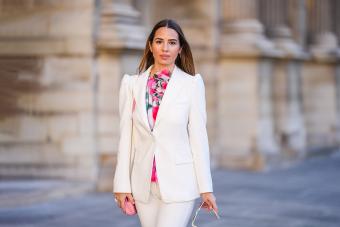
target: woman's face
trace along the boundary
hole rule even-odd
[[[149,42],[150,49],[153,54],[154,59],[156,65],[167,66],[174,64],[177,57],[181,50],[181,49],[179,41],[178,34],[174,29],[165,27],[161,27],[156,30],[154,38],[151,44]]]

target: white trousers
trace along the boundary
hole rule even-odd
[[[160,196],[159,186],[157,182],[151,182],[150,194],[150,198],[148,203],[143,203],[135,200],[136,207],[138,214],[139,219],[142,227],[186,227],[189,221],[191,221],[191,216],[194,206],[195,200],[187,201],[184,202],[166,203],[161,200],[161,194]]]

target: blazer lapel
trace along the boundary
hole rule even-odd
[[[166,110],[171,105],[171,101],[179,94],[184,85],[185,84],[180,82],[181,74],[181,70],[175,65],[174,69],[171,76],[161,101],[154,126],[154,130],[165,115]],[[148,77],[152,66],[152,64],[148,69],[141,74],[139,76],[137,84],[136,99],[136,104],[138,107],[139,113],[144,123],[146,128],[151,131],[148,121],[146,107],[146,89]]]
[[[181,73],[180,75],[181,72],[177,66],[175,65],[174,69],[171,76],[165,91],[160,104],[156,119],[154,126],[154,128],[157,127],[157,126],[164,116],[166,116],[167,111],[166,110],[171,106],[172,100],[174,100],[179,93],[180,95],[180,89],[183,87],[184,83],[180,83]]]
[[[138,107],[136,109],[140,111],[138,111],[145,126],[150,132],[151,130],[148,121],[147,117],[146,106],[146,89],[147,81],[152,65],[148,68],[148,69],[138,76],[137,85],[137,89],[135,99],[136,97],[136,105],[138,105]]]

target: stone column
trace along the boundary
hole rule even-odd
[[[334,17],[334,13],[335,1],[329,0],[309,0],[310,11],[309,12],[310,24],[309,28],[311,35],[312,42],[311,49],[312,54],[316,57],[322,57],[320,58],[331,56],[339,53],[338,46],[338,41],[335,32],[335,25],[332,23],[335,23]]]
[[[303,104],[306,133],[306,146],[309,151],[325,151],[325,148],[333,148],[337,146],[337,131],[339,127],[337,121],[337,88],[335,80],[336,76],[336,63],[340,55],[337,40],[335,33],[335,11],[336,1],[330,0],[307,0],[308,11],[308,15],[310,22],[308,27],[310,48],[310,52],[313,58],[311,61],[306,61],[302,70]]]
[[[276,61],[273,72],[274,81],[273,86],[275,122],[275,132],[281,144],[282,151],[282,155],[289,154],[290,156],[300,154],[304,149],[304,145],[305,141],[304,134],[303,118],[301,104],[301,97],[299,91],[301,89],[300,78],[300,63],[295,59],[299,59],[305,55],[301,48],[293,39],[288,17],[291,1],[273,0],[260,0],[261,21],[266,26],[266,32],[276,45],[276,47],[283,51],[285,60],[283,61]]]
[[[218,125],[218,142],[220,149],[220,165],[225,167],[234,168],[253,169],[253,170],[265,168],[267,156],[277,154],[279,149],[275,140],[273,126],[272,85],[271,81],[272,69],[272,62],[270,58],[279,54],[274,48],[274,45],[263,35],[263,27],[258,18],[258,1],[252,0],[227,0],[221,2],[221,23],[222,27],[220,37],[220,55],[218,79],[217,85],[218,89],[217,96],[219,100],[217,104],[219,124]]]
[[[275,123],[274,115],[273,94],[274,93],[273,88],[274,88],[273,83],[273,60],[268,59],[264,59],[259,66],[259,85],[258,83],[259,89],[259,123],[258,150],[266,153],[267,157],[272,155],[276,155],[279,151],[278,141],[276,141],[274,129]]]
[[[1,110],[4,105],[9,105],[11,112],[7,113],[0,121],[0,129],[5,128],[6,133],[0,133],[0,177],[11,177],[76,178],[95,183],[97,169],[95,139],[93,135],[93,104],[92,99],[94,95],[91,72],[93,47],[91,38],[93,13],[93,0],[71,1],[31,1],[19,0],[17,1],[0,1],[0,53],[1,83],[4,79],[9,81],[2,93],[7,97],[4,103],[0,103]]]
[[[337,88],[335,80],[339,78],[336,71],[336,65],[328,62],[309,61],[305,63],[302,69],[303,97],[303,105],[305,122],[307,143],[306,146],[309,151],[325,151],[329,148],[336,148],[337,144],[337,135],[336,131],[337,125]]]
[[[336,128],[336,137],[337,145],[340,146],[340,64],[337,64],[335,68],[335,77],[336,95]]]
[[[118,129],[119,129],[118,106],[118,95],[119,87],[122,76],[126,73],[132,75],[137,73],[138,64],[144,48],[146,40],[146,32],[141,20],[140,13],[134,6],[132,0],[102,0],[100,8],[97,38],[94,44],[95,48],[94,66],[97,84],[96,100],[97,110],[96,117],[97,121],[96,136],[99,154],[98,157],[99,170],[97,187],[99,191],[110,191],[112,188],[112,180],[113,168],[112,163],[115,163],[118,145],[119,134]]]
[[[125,48],[133,49],[137,49],[141,50],[144,46],[145,36],[145,29],[142,25],[140,18],[140,14],[132,5],[132,0],[102,0],[102,6],[98,41],[97,45],[98,47],[118,49]]]
[[[340,63],[338,60],[337,62],[335,71],[336,77],[336,91],[337,109],[337,119],[336,128],[337,138],[337,142],[340,146]],[[335,24],[335,31],[339,42],[340,40],[340,27],[337,23],[339,20],[340,22],[340,1],[338,1],[334,0],[335,4],[335,10],[334,21],[336,21]]]
[[[305,47],[306,42],[307,30],[307,13],[306,0],[288,0],[288,24],[290,25],[294,39],[301,47]]]
[[[292,60],[290,61],[280,61],[276,62],[273,72],[273,87],[274,92],[273,93],[275,126],[275,132],[279,140],[282,152],[281,156],[285,159],[299,158],[303,156],[305,148],[305,133],[304,118],[302,110],[302,98],[301,91],[302,87],[301,82],[301,62]]]
[[[305,128],[304,123],[302,103],[302,99],[301,72],[301,66],[300,62],[296,61],[290,61],[286,66],[287,73],[288,95],[286,124],[283,128],[288,136],[287,139],[287,143],[288,149],[293,151],[295,156],[299,158],[304,156],[305,148]]]
[[[302,49],[293,39],[291,28],[289,26],[288,16],[289,10],[289,1],[275,0],[260,0],[260,15],[261,21],[265,27],[266,33],[273,41],[278,48],[284,51],[285,54],[297,56],[302,54]]]
[[[273,0],[261,0],[259,1],[260,9],[260,15],[261,21],[265,26],[266,32],[269,36],[270,37],[274,37],[281,36],[283,32],[282,29],[290,29],[287,27],[288,19],[288,8],[287,1]]]
[[[222,26],[221,49],[222,53],[240,53],[255,54],[267,52],[271,51],[273,47],[272,43],[267,40],[263,34],[263,25],[259,22],[258,17],[258,0],[225,0],[221,2],[221,21]]]
[[[333,1],[335,2],[335,16],[333,21],[337,21],[335,23],[335,29],[337,37],[338,42],[340,39],[340,27],[338,23],[339,20],[340,22],[340,1],[335,1],[337,0]]]

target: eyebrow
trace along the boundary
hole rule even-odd
[[[159,39],[160,40],[165,40],[162,38],[156,37],[155,40]],[[169,41],[179,41],[176,39],[169,39]]]

